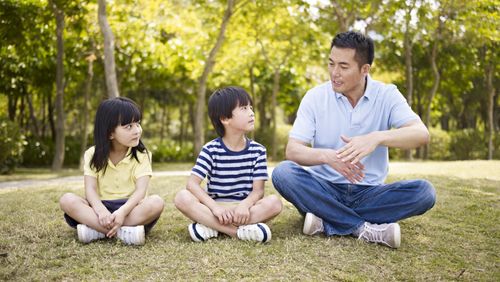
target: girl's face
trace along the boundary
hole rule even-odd
[[[255,118],[252,105],[249,104],[244,106],[237,106],[232,112],[232,116],[230,119],[226,119],[222,122],[226,124],[226,129],[232,129],[238,131],[249,132],[254,130],[255,122]]]
[[[124,147],[134,147],[138,146],[141,136],[142,132],[142,128],[139,122],[134,122],[124,125],[118,125],[115,129],[111,134],[110,139],[113,144],[113,148]]]

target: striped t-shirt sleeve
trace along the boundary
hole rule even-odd
[[[256,160],[256,161],[253,173],[253,180],[268,180],[267,165],[266,149],[262,146],[260,151],[259,149],[259,154]]]
[[[193,174],[199,177],[203,180],[208,174],[211,170],[213,164],[213,160],[210,151],[206,148],[208,147],[204,146],[197,159],[195,165],[192,169],[191,175],[192,174]]]

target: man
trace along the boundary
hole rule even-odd
[[[352,235],[369,242],[380,243],[398,249],[401,240],[399,220],[424,213],[434,206],[435,200],[435,191],[432,184],[424,180],[401,181],[384,185],[388,170],[388,147],[407,149],[419,147],[429,142],[429,132],[418,116],[411,109],[402,95],[394,85],[390,85],[371,79],[369,73],[374,56],[373,40],[359,33],[350,31],[336,35],[331,44],[328,66],[330,81],[316,87],[307,92],[300,104],[295,122],[289,136],[286,152],[287,161],[280,163],[275,169],[272,176],[273,184],[282,196],[294,205],[305,217],[303,233],[309,235],[323,233],[327,236],[338,235]]]

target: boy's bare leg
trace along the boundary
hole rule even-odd
[[[270,195],[261,199],[255,203],[255,205],[250,208],[250,217],[249,224],[259,223],[262,222],[266,222],[276,216],[281,212],[282,208],[282,203],[279,197],[275,195]]]
[[[77,195],[72,193],[65,193],[60,199],[60,205],[62,210],[72,218],[81,223],[86,225],[95,230],[104,234],[106,234],[109,230],[100,225],[99,220],[97,215],[93,209],[88,202],[88,201]]]
[[[178,192],[174,200],[175,206],[186,216],[195,222],[199,223],[223,233],[224,233],[232,237],[237,237],[237,227],[231,224],[227,225],[222,225],[216,217],[215,217],[210,209],[199,201],[192,193],[185,189]]]
[[[123,226],[131,226],[144,225],[150,223],[160,216],[163,210],[164,206],[164,200],[157,195],[153,195],[145,198],[135,207],[132,210],[125,218]]]

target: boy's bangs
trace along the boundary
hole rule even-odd
[[[129,124],[133,122],[138,122],[142,119],[139,109],[132,104],[128,103],[123,103],[121,104],[121,108],[119,111],[119,117],[120,115],[119,121],[120,125],[125,125]]]
[[[237,94],[237,99],[236,97],[237,102],[237,106],[241,107],[242,106],[246,106],[250,105],[252,106],[253,104],[251,99],[249,95],[244,92],[245,93],[236,92]]]

